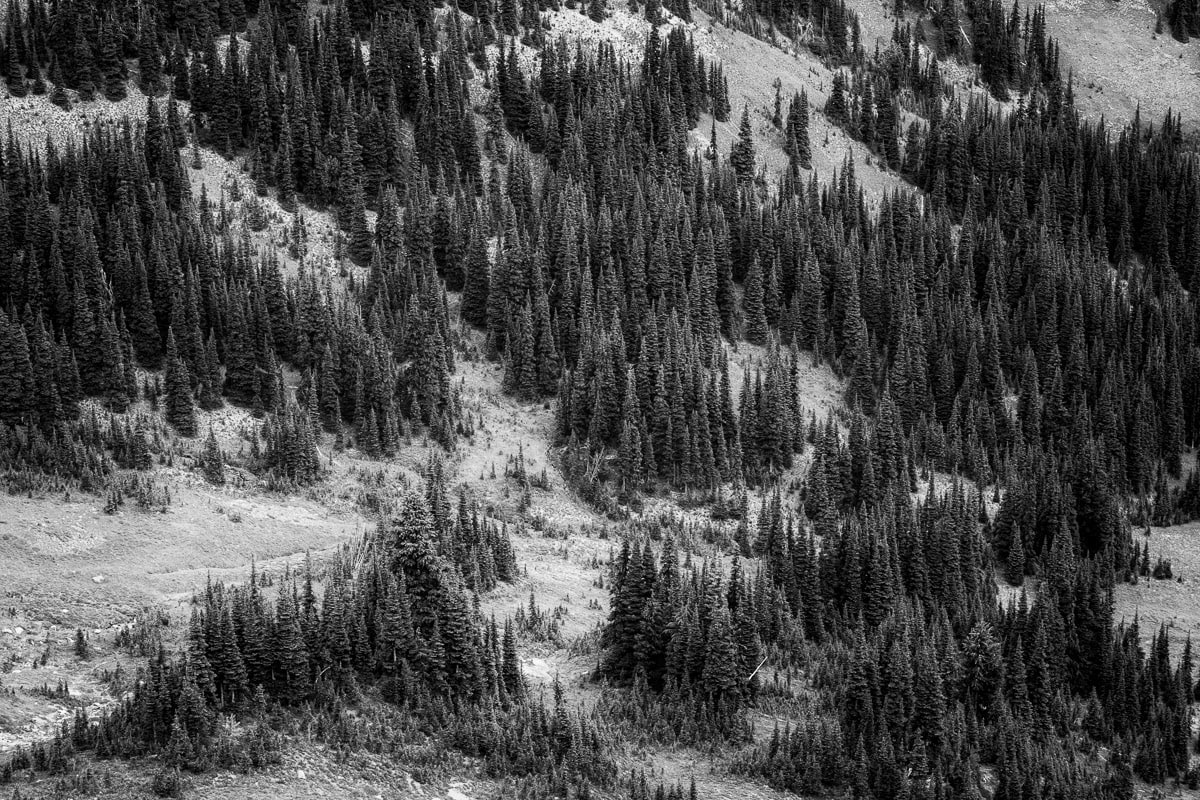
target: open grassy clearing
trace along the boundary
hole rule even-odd
[[[1152,527],[1149,537],[1135,531],[1134,542],[1140,547],[1148,543],[1152,560],[1159,556],[1171,562],[1175,579],[1167,580],[1141,579],[1136,585],[1122,584],[1115,589],[1115,617],[1130,622],[1137,616],[1143,640],[1146,644],[1162,624],[1171,632],[1173,645],[1181,649],[1188,636],[1200,641],[1200,522],[1165,528]]]

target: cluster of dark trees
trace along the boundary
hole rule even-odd
[[[835,71],[830,95],[823,110],[827,117],[874,152],[887,168],[899,171],[910,166],[902,154],[901,143],[919,138],[922,125],[914,120],[905,131],[901,118],[906,110],[933,124],[944,116],[946,99],[954,95],[942,77],[938,59],[922,55],[921,44],[929,44],[920,27],[895,22],[890,46],[851,62],[847,69]],[[985,16],[974,20],[976,34],[983,37],[970,53],[980,66],[980,77],[996,99],[1010,100],[1010,89],[1022,98],[1031,93],[1048,105],[1053,114],[1071,102],[1071,79],[1064,83],[1058,69],[1058,43],[1046,35],[1044,9],[1038,8],[1021,23],[1020,5],[1015,4],[1006,24],[1002,7],[997,4],[971,11]],[[949,1],[934,11],[934,25],[944,25],[936,51],[938,58],[957,58],[963,56],[962,29],[955,3]]]
[[[916,73],[931,69],[935,76],[932,83],[920,82],[912,86],[916,96],[905,98],[916,106],[922,105],[924,90],[941,91],[941,81],[936,75],[936,59],[921,59],[916,48],[906,54],[909,46],[919,42],[928,46],[937,59],[965,59],[979,66],[979,78],[997,100],[1008,101],[1014,93],[1020,96],[1061,82],[1058,42],[1047,34],[1044,6],[1022,8],[1018,1],[1009,6],[996,0],[941,0],[931,3],[896,0],[897,19],[892,38],[895,45],[890,52],[860,53],[853,66],[877,69],[880,61],[891,62],[887,68],[894,79],[902,77],[901,66],[896,63],[897,56],[913,65]],[[928,15],[928,23],[900,24],[905,11],[916,11],[919,18]]]
[[[754,588],[743,580],[740,566],[736,560],[726,588],[720,566],[706,565],[688,578],[682,574],[673,540],[668,536],[661,549],[661,564],[648,542],[631,545],[627,539],[611,568],[610,585],[612,600],[610,619],[603,632],[604,657],[601,668],[604,675],[621,682],[638,679],[644,689],[663,692],[662,710],[681,737],[689,726],[721,730],[732,724],[756,684],[746,682],[759,663],[763,645],[756,629],[749,593]]]
[[[1134,513],[1136,521],[1144,523],[1151,520],[1154,525],[1163,526],[1177,525],[1200,517],[1200,472],[1192,470],[1181,485],[1171,485],[1165,474],[1160,474],[1156,483],[1150,511],[1139,514]]]
[[[1194,292],[1200,279],[1200,175],[1173,116],[1144,130],[1139,120],[1117,136],[1079,120],[1057,73],[1057,46],[1046,40],[1040,11],[1023,27],[1010,20],[1006,47],[1023,41],[1024,59],[993,66],[991,87],[1045,88],[1014,114],[929,101],[927,123],[912,126],[903,154],[887,160],[928,193],[924,204],[902,194],[884,197],[877,216],[868,215],[849,169],[822,194],[782,179],[764,209],[738,162],[746,151],[736,142],[726,170],[740,194],[729,216],[731,277],[743,290],[733,321],[749,340],[759,308],[762,252],[773,265],[767,330],[830,357],[846,379],[853,410],[844,435],[833,422],[810,422],[775,394],[773,435],[816,449],[799,520],[771,505],[759,513],[757,537],[742,523],[738,538],[743,554],[762,559],[752,579],[736,566],[727,586],[709,567],[680,576],[672,544],[663,544],[660,568],[649,545],[627,547],[615,565],[603,674],[633,686],[641,701],[611,705],[668,742],[741,736],[740,709],[764,690],[753,670],[765,649],[773,665],[804,666],[805,722],[744,753],[741,768],[782,788],[807,793],[850,790],[857,796],[982,796],[978,765],[990,764],[999,776],[998,797],[1063,792],[1098,798],[1132,797],[1133,780],[1198,779],[1188,768],[1194,678],[1190,644],[1179,661],[1170,659],[1166,630],[1156,632],[1147,655],[1136,623],[1112,630],[1112,583],[1150,573],[1149,558],[1132,547],[1121,496],[1156,492],[1163,520],[1179,521],[1195,503],[1195,472],[1179,488],[1181,454],[1198,438],[1193,399],[1200,384]],[[615,443],[619,478],[642,480],[668,426],[631,423],[639,417],[674,420],[670,385],[647,392],[637,361],[622,385],[602,343],[595,392],[560,393],[564,433]],[[705,424],[731,405],[717,389],[724,365],[714,364],[708,381],[692,367],[663,369],[691,396],[683,404],[711,436],[685,450],[692,474],[704,476],[722,463],[718,446],[763,439]],[[841,81],[837,120],[860,132],[876,86],[896,98],[905,61],[893,58],[856,73],[853,93]],[[945,468],[1006,489],[994,518],[983,512],[982,497],[960,489],[912,508],[910,496],[926,467]],[[998,610],[991,575],[996,566],[1015,585],[1031,573],[1044,579],[1036,600]],[[587,431],[566,414],[590,394],[600,429]],[[805,287],[794,232],[804,231],[817,279]],[[696,349],[703,354],[703,316],[688,306]],[[641,337],[666,352],[659,323]],[[1100,770],[1091,753],[1099,743],[1114,754]],[[604,424],[619,407],[620,434]],[[705,245],[696,237],[695,264],[704,263]],[[723,164],[709,173],[718,194]],[[737,425],[756,421],[742,406]],[[684,345],[682,364],[700,362]]]
[[[939,60],[922,55],[920,37],[911,24],[901,26],[898,21],[894,26],[890,46],[835,72],[824,112],[829,119],[844,128],[847,133],[870,148],[888,168],[899,171],[901,164],[902,114],[906,110],[925,118],[940,114],[948,92],[940,71]]]
[[[830,95],[823,111],[831,121],[843,127],[850,135],[878,153],[881,163],[894,170],[900,168],[900,108],[892,102],[892,94],[886,87],[877,93],[874,80],[860,80],[861,72],[849,84],[845,72],[839,71],[833,75]]]
[[[1009,100],[1011,91],[1023,96],[1038,87],[1060,82],[1058,42],[1046,34],[1045,8],[1039,5],[1031,14],[1027,7],[1023,18],[1019,2],[1009,8],[998,0],[970,0],[964,4],[973,29],[973,58],[980,68],[980,77],[994,96],[1001,101]]]
[[[426,426],[436,440],[450,442],[458,416],[450,385],[449,326],[440,281],[416,262],[403,268],[404,285],[371,284],[372,323],[360,303],[337,300],[329,283],[311,269],[287,280],[276,255],[255,256],[248,242],[223,223],[227,213],[202,197],[194,204],[179,153],[185,136],[174,99],[164,105],[150,100],[146,124],[99,130],[77,144],[23,150],[11,135],[0,163],[0,299],[7,310],[0,321],[3,348],[0,383],[0,421],[15,444],[4,453],[11,467],[81,477],[85,466],[95,475],[105,469],[81,464],[72,446],[91,441],[78,427],[80,400],[96,396],[113,412],[125,412],[139,398],[162,404],[166,419],[182,436],[198,436],[195,407],[215,409],[228,400],[271,416],[261,465],[300,483],[316,477],[316,433],[351,427],[366,451],[392,452],[409,426]],[[304,373],[298,407],[283,386],[282,363],[297,366]],[[139,381],[137,369],[165,370],[162,381]],[[395,315],[393,302],[408,312]]]
[[[0,769],[0,777],[8,781],[23,770],[68,771],[81,751],[100,759],[156,754],[166,767],[201,771],[214,764],[236,766],[244,748],[254,766],[268,762],[280,744],[267,715],[306,704],[322,715],[321,736],[332,745],[384,752],[433,734],[441,750],[456,749],[480,757],[494,776],[535,776],[548,782],[554,795],[565,796],[568,786],[586,798],[588,785],[611,786],[618,776],[594,721],[570,711],[558,689],[550,709],[529,692],[520,668],[513,628],[484,618],[478,610],[478,594],[517,576],[509,529],[482,517],[480,508],[460,495],[455,508],[435,464],[428,471],[423,492],[410,488],[386,512],[376,530],[317,569],[307,562],[303,570],[266,583],[252,571],[248,584],[232,586],[209,583],[196,602],[180,656],[171,659],[160,647],[134,679],[132,695],[101,720],[90,722],[81,710],[54,740],[14,752]],[[368,687],[395,708],[396,716],[379,725],[356,723],[343,713]],[[253,723],[235,740],[216,723],[220,713],[246,714]],[[633,780],[634,797],[646,797],[644,781]]]
[[[1076,519],[1062,520],[1043,560],[1043,582],[1032,602],[1025,596],[1000,607],[987,536],[992,527],[979,493],[957,483],[941,496],[931,493],[915,507],[907,490],[888,490],[869,510],[809,520],[791,513],[776,493],[738,536],[756,566],[746,567],[736,556],[728,573],[713,561],[681,568],[673,538],[686,524],[668,525],[658,550],[647,540],[626,543],[610,569],[612,601],[600,671],[615,682],[632,684],[634,700],[608,700],[604,713],[636,722],[651,739],[672,744],[720,740],[751,742],[745,711],[760,702],[795,722],[776,729],[769,743],[743,747],[735,769],[801,795],[851,792],[856,797],[984,797],[980,766],[988,764],[999,778],[995,796],[1016,798],[1035,792],[1099,798],[1132,798],[1134,776],[1154,783],[1171,778],[1197,782],[1187,760],[1196,742],[1188,723],[1197,688],[1189,641],[1179,659],[1171,659],[1166,629],[1154,632],[1147,652],[1136,620],[1113,628],[1113,553],[1129,554],[1128,530],[1097,553],[1083,547]],[[1111,759],[1096,759],[1097,747],[1110,747]]]
[[[1198,778],[1188,767],[1194,679],[1190,647],[1173,663],[1163,629],[1144,653],[1137,624],[1112,629],[1113,581],[1150,574],[1148,557],[1131,547],[1121,496],[1156,491],[1163,520],[1179,521],[1195,503],[1195,472],[1179,487],[1181,453],[1196,442],[1197,355],[1195,291],[1200,270],[1200,176],[1173,117],[1156,130],[1136,122],[1116,138],[1079,120],[1057,83],[1027,108],[1003,117],[982,105],[941,107],[907,141],[902,169],[930,198],[921,207],[902,195],[885,197],[873,223],[857,202],[841,205],[838,181],[824,194],[825,217],[844,229],[841,258],[821,258],[832,293],[815,297],[822,336],[803,345],[836,355],[855,406],[843,435],[832,420],[798,428],[815,449],[799,521],[780,511],[778,501],[759,512],[757,537],[739,526],[741,552],[762,559],[753,581],[735,571],[727,589],[704,570],[680,580],[669,544],[659,569],[648,546],[622,555],[615,572],[604,672],[653,699],[642,723],[669,740],[738,736],[737,706],[762,690],[753,679],[723,685],[717,662],[749,676],[763,647],[783,666],[804,665],[804,691],[817,690],[796,725],[744,753],[740,769],[802,794],[848,789],[858,796],[982,796],[978,766],[991,764],[999,777],[998,796],[1017,797],[1043,791],[1094,797],[1132,797],[1134,775],[1149,781]],[[922,466],[953,470],[1006,489],[993,519],[983,512],[981,497],[961,490],[912,508]],[[991,575],[996,566],[1017,586],[1031,573],[1044,579],[1037,599],[998,611]],[[883,350],[887,364],[855,356],[856,328]],[[1100,772],[1090,754],[1098,742],[1114,755]],[[953,243],[945,223],[963,225]]]
[[[1200,38],[1200,4],[1193,0],[1174,0],[1166,5],[1166,15],[1172,36],[1177,40],[1183,43],[1187,43],[1193,38]]]
[[[862,57],[863,52],[858,14],[848,8],[844,0],[756,0],[734,4],[719,0],[702,0],[696,4],[717,20],[757,36],[773,37],[775,30],[794,41],[800,39],[803,32],[805,43],[815,52],[835,64],[848,63]]]

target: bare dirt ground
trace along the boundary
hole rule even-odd
[[[60,146],[93,130],[98,126],[117,125],[124,119],[144,120],[146,116],[147,98],[136,86],[130,85],[127,99],[114,103],[102,97],[87,103],[74,102],[70,111],[64,110],[50,102],[48,95],[17,98],[10,95],[6,86],[0,83],[0,130],[6,137],[10,127],[17,141],[41,148],[49,140]],[[69,92],[73,100],[76,93]]]
[[[184,797],[194,800],[350,800],[465,800],[498,796],[503,786],[489,779],[478,777],[479,767],[473,760],[464,759],[456,777],[440,775],[426,776],[408,769],[393,756],[367,753],[341,754],[301,736],[290,736],[286,742],[279,764],[250,772],[212,771],[202,774],[183,774]],[[103,798],[107,800],[143,800],[154,797],[150,787],[151,777],[158,768],[153,758],[133,762],[111,761],[94,763],[79,771],[59,790],[44,786],[21,787],[22,796],[65,798]],[[36,794],[37,790],[51,788],[48,795]]]
[[[658,749],[642,757],[633,756],[629,759],[630,769],[645,769],[648,781],[661,782],[665,785],[681,784],[686,790],[691,779],[695,780],[698,797],[707,800],[779,800],[799,797],[793,794],[778,791],[738,776],[730,775],[722,752],[706,753],[690,748]]]
[[[334,278],[340,274],[333,258],[338,231],[330,213],[299,206],[295,212],[288,212],[280,206],[273,191],[263,198],[256,194],[254,185],[241,160],[228,159],[206,148],[201,148],[201,168],[194,168],[191,151],[184,149],[183,156],[194,191],[198,194],[202,186],[209,200],[218,208],[224,202],[238,233],[246,235],[260,252],[272,252],[281,259],[284,275],[296,275],[301,267]],[[303,217],[305,236],[302,249],[293,256],[289,248],[294,239],[292,231],[297,213]],[[257,230],[246,223],[252,210],[257,214],[261,211],[262,228]],[[342,282],[336,281],[331,285],[338,287]],[[358,270],[351,265],[347,270]]]
[[[572,495],[552,455],[553,413],[545,403],[524,404],[499,391],[502,374],[501,364],[480,360],[459,362],[458,369],[464,409],[478,422],[474,439],[460,445],[454,460],[455,481],[492,508],[497,517],[525,519],[529,523],[513,530],[513,543],[521,578],[513,584],[501,585],[482,598],[481,610],[499,621],[514,616],[519,605],[528,609],[531,596],[538,608],[547,613],[558,611],[561,647],[547,642],[524,641],[522,649],[523,667],[532,684],[550,685],[558,675],[566,688],[582,698],[583,679],[596,665],[584,641],[607,618],[608,590],[596,585],[619,543],[607,538],[607,522]],[[548,487],[530,486],[530,506],[522,512],[518,507],[523,489],[517,480],[504,474],[518,454],[523,457],[526,473],[534,483]]]
[[[692,12],[697,25],[711,37],[713,52],[723,65],[728,82],[731,113],[729,122],[716,122],[717,147],[726,155],[737,134],[743,106],[748,107],[756,139],[758,162],[771,176],[787,165],[782,148],[782,134],[771,126],[775,93],[773,81],[779,78],[785,110],[793,95],[803,90],[807,93],[810,111],[809,135],[812,155],[812,171],[820,181],[830,181],[835,171],[842,172],[847,156],[852,159],[856,175],[870,203],[877,203],[884,193],[908,186],[898,175],[881,166],[862,143],[853,140],[839,127],[830,122],[822,112],[832,86],[833,73],[806,49],[793,47],[781,37],[777,47],[746,34],[714,23],[707,15],[697,9]],[[703,149],[709,146],[713,119],[705,114],[692,134],[694,148]]]
[[[897,21],[894,11],[895,3],[891,0],[855,0],[847,3],[848,8],[858,14],[863,48],[869,55],[877,45],[882,50],[890,45],[894,27]],[[898,21],[901,27],[915,19],[917,15],[911,11]]]
[[[1132,119],[1140,101],[1143,122],[1160,123],[1168,109],[1182,115],[1185,125],[1194,130],[1200,123],[1200,43],[1180,44],[1168,33],[1154,35],[1156,13],[1146,0],[1051,0],[1045,4],[1048,32],[1060,40],[1064,68],[1073,71],[1077,107],[1094,119],[1102,116],[1119,126]]]

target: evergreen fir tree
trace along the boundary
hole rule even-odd
[[[750,121],[748,106],[744,106],[737,138],[734,142],[730,151],[729,162],[740,182],[746,182],[752,179],[755,171],[755,151],[753,139],[753,132]]]
[[[202,462],[203,470],[206,480],[215,485],[221,485],[225,484],[224,458],[211,426],[210,425],[209,434],[205,441]]]
[[[167,396],[166,403],[166,415],[168,423],[181,435],[190,437],[196,435],[197,428],[190,381],[187,369],[180,358],[173,329],[168,329],[167,342],[165,387]]]

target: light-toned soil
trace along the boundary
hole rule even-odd
[[[316,211],[301,204],[293,214],[280,207],[273,190],[263,197],[256,195],[254,184],[241,161],[226,158],[207,148],[200,148],[201,166],[195,169],[190,149],[182,150],[183,158],[194,192],[198,195],[202,186],[215,209],[224,203],[234,224],[235,233],[247,236],[261,254],[274,253],[280,260],[284,276],[297,274],[301,266],[331,279],[336,278],[343,267],[334,264],[333,257],[338,230],[331,213]],[[302,215],[305,231],[304,248],[300,258],[293,258],[289,252],[296,213]],[[260,207],[265,226],[260,230],[252,230],[245,221],[253,205]],[[345,269],[356,271],[361,278],[366,272],[349,264]],[[336,289],[344,285],[338,279],[329,284]]]
[[[174,627],[163,632],[165,641],[172,641],[190,612],[190,596],[209,580],[246,581],[251,561],[257,561],[259,571],[278,574],[301,565],[310,550],[319,553],[361,537],[368,521],[352,511],[330,511],[331,502],[207,484],[196,474],[177,469],[159,469],[155,479],[171,487],[172,501],[165,513],[137,510],[130,501],[113,515],[105,514],[103,498],[79,494],[67,497],[0,497],[0,686],[18,693],[12,704],[0,698],[0,749],[49,734],[79,705],[99,708],[112,701],[104,689],[103,672],[120,664],[134,670],[139,660],[117,656],[113,643],[118,630],[157,608],[171,616]],[[52,688],[61,680],[71,686],[72,700],[65,703],[28,693],[44,684]],[[83,628],[91,641],[93,658],[86,662],[74,658],[74,629]],[[34,659],[47,655],[47,666],[32,667]]]
[[[455,775],[429,774],[407,767],[393,755],[360,752],[349,754],[336,752],[324,745],[295,735],[286,738],[279,764],[243,773],[215,769],[202,774],[182,773],[185,797],[194,800],[297,800],[476,800],[498,796],[501,786],[481,775],[477,760],[462,758]],[[159,767],[153,758],[129,762],[115,761],[93,762],[73,775],[77,785],[65,793],[54,791],[47,781],[33,786],[21,786],[22,797],[130,799],[144,800],[155,797],[150,788],[151,778]],[[80,777],[85,771],[90,777],[86,781]]]
[[[48,139],[60,147],[100,126],[115,126],[127,118],[134,120],[146,120],[147,98],[136,86],[130,85],[127,98],[114,104],[99,94],[95,100],[85,103],[76,102],[76,92],[67,92],[73,101],[71,111],[64,110],[50,102],[48,94],[40,96],[29,95],[23,98],[11,97],[5,84],[0,82],[0,130],[6,137],[10,125],[17,141],[41,148]]]
[[[1105,117],[1117,127],[1132,119],[1140,102],[1143,123],[1159,125],[1168,109],[1182,115],[1185,125],[1192,129],[1200,124],[1200,42],[1179,43],[1167,32],[1155,36],[1156,13],[1146,0],[1051,0],[1045,4],[1048,33],[1060,40],[1064,70],[1073,71],[1076,104],[1086,114],[1094,118]]]
[[[532,524],[513,530],[513,544],[521,576],[516,582],[499,586],[481,599],[482,612],[500,621],[514,616],[519,605],[527,609],[531,596],[539,609],[549,614],[558,609],[562,648],[546,642],[522,642],[523,668],[532,685],[550,685],[558,675],[573,699],[584,696],[584,677],[596,667],[593,655],[580,649],[607,616],[609,591],[596,585],[619,543],[605,538],[606,521],[572,495],[551,453],[554,413],[543,403],[522,403],[499,391],[503,368],[497,363],[480,360],[459,362],[458,368],[464,407],[478,422],[474,439],[460,444],[454,462],[456,484],[465,487],[503,517],[516,516],[522,489],[515,478],[504,476],[507,463],[521,453],[531,482],[539,484],[544,469],[547,488],[530,487],[530,505],[521,516]]]
[[[756,134],[757,163],[765,167],[767,176],[775,176],[787,163],[782,149],[782,134],[771,125],[775,97],[774,80],[780,80],[784,113],[793,96],[803,90],[807,93],[810,112],[809,136],[812,156],[812,171],[822,183],[832,179],[834,172],[842,172],[847,156],[852,158],[856,175],[870,203],[877,203],[884,193],[908,186],[898,175],[883,168],[862,143],[854,141],[839,127],[830,122],[822,112],[832,86],[833,73],[806,49],[793,47],[781,37],[777,47],[746,34],[714,23],[704,12],[693,9],[693,15],[697,24],[711,36],[714,54],[723,66],[728,83],[731,112],[729,121],[716,123],[717,148],[726,156],[737,135],[743,106],[749,108],[752,126]],[[694,147],[701,150],[709,147],[713,120],[705,114],[692,134]]]

